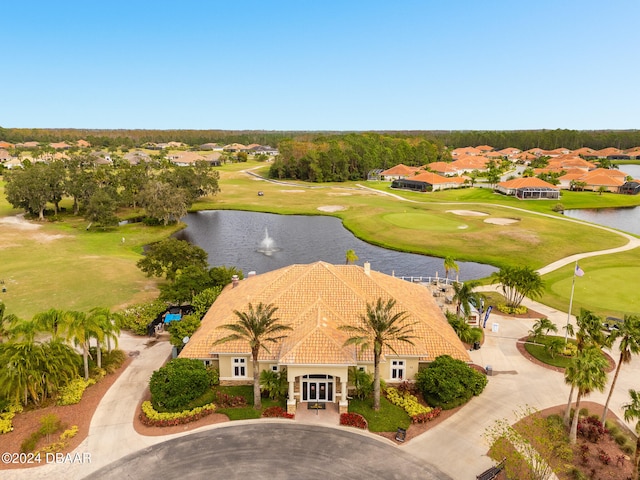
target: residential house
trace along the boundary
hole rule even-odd
[[[571,188],[577,183],[581,184],[580,189],[583,190],[598,191],[601,187],[605,187],[607,191],[614,192],[618,192],[620,187],[625,183],[627,175],[619,170],[611,169],[599,168],[586,172],[582,175],[577,177],[575,176],[567,177],[567,175],[560,177],[560,181],[564,186],[568,180]]]
[[[560,188],[552,184],[535,177],[524,177],[500,182],[497,186],[495,190],[506,195],[512,195],[519,199],[559,199],[560,195]]]
[[[216,143],[206,143],[199,146],[200,150],[206,150],[219,151],[223,151],[223,147],[219,145]]]
[[[233,144],[224,145],[223,150],[226,152],[234,153],[246,151],[247,147],[245,145],[237,143],[233,143]]]
[[[0,141],[0,149],[9,149],[14,148],[15,145],[5,141]]]
[[[434,162],[430,163],[426,166],[429,170],[444,176],[453,176],[458,175],[458,171],[452,162],[444,162],[440,161],[438,162]]]
[[[279,154],[279,151],[275,148],[272,147],[268,145],[258,145],[258,146],[251,148],[250,152],[248,153],[251,153],[255,155],[260,155],[275,156]]]
[[[323,262],[293,265],[235,282],[224,289],[202,320],[201,325],[178,356],[200,360],[219,369],[221,384],[251,384],[253,376],[251,349],[247,341],[239,340],[216,344],[217,340],[230,334],[223,326],[239,321],[233,311],[247,312],[249,304],[273,304],[278,308],[274,315],[280,323],[290,326],[293,330],[282,332],[287,336],[259,352],[259,370],[279,371],[286,367],[288,387],[287,411],[293,414],[300,403],[313,402],[338,403],[341,412],[347,412],[349,395],[348,386],[349,369],[358,369],[373,372],[373,352],[344,344],[351,334],[340,329],[342,325],[361,326],[368,304],[393,299],[397,302],[392,313],[405,312],[414,336],[413,345],[405,342],[391,341],[392,348],[382,348],[381,378],[389,384],[412,379],[419,369],[443,354],[470,363],[469,355],[426,287],[373,271],[367,262],[363,267],[352,265],[334,265]]]
[[[451,156],[454,158],[462,156],[475,155],[479,155],[483,152],[482,151],[475,147],[461,147],[455,149],[451,151]]]
[[[205,157],[196,152],[184,151],[178,151],[176,152],[171,152],[167,155],[167,159],[172,163],[178,166],[190,166],[194,165],[198,161],[204,161]]]
[[[141,150],[134,150],[128,152],[124,154],[123,158],[127,161],[132,165],[137,165],[141,163],[147,163],[152,161],[152,160],[149,154]]]
[[[432,172],[424,172],[408,178],[394,180],[391,185],[392,188],[424,192],[428,192],[456,188],[460,188],[464,186],[464,179],[460,177],[445,177]]]
[[[76,142],[76,146],[80,147],[81,148],[87,148],[91,147],[91,145],[88,141],[81,139]]]
[[[389,181],[411,177],[421,170],[421,167],[415,167],[407,166],[402,163],[381,172],[380,172],[379,176],[382,181]]]
[[[72,146],[68,144],[65,142],[56,142],[54,143],[50,143],[49,146],[57,150],[66,150],[71,148]]]

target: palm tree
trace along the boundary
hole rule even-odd
[[[70,321],[68,327],[68,338],[73,341],[75,345],[80,346],[82,349],[84,372],[84,379],[88,381],[89,375],[89,368],[88,363],[90,343],[91,338],[102,338],[102,332],[95,316],[87,316],[84,312],[72,311],[68,313]]]
[[[482,329],[478,328],[472,328],[467,321],[451,312],[446,312],[445,314],[449,323],[461,341],[467,344],[471,344],[482,339]]]
[[[346,264],[352,264],[356,262],[357,261],[359,257],[358,257],[353,249],[348,249],[345,256],[346,260]]]
[[[507,267],[501,268],[498,272],[494,272],[491,276],[492,280],[500,284],[502,291],[506,298],[508,307],[518,307],[526,296],[532,299],[540,297],[543,291],[544,285],[540,274],[528,266],[516,267]]]
[[[242,340],[248,342],[251,351],[253,364],[254,396],[254,409],[261,410],[260,375],[258,357],[261,349],[268,351],[265,343],[275,343],[286,337],[282,332],[293,329],[289,326],[279,323],[279,318],[273,316],[278,308],[272,304],[265,305],[261,301],[255,309],[250,302],[246,313],[234,310],[234,314],[238,317],[238,322],[231,324],[226,324],[219,327],[235,332],[217,340],[213,345],[231,341]]]
[[[635,471],[634,469],[635,480],[640,480],[640,464],[639,466],[640,458],[640,391],[637,391],[630,389],[629,394],[632,400],[627,404],[623,405],[625,421],[629,422],[635,419],[637,422],[635,428],[637,436],[634,461]]]
[[[94,319],[102,333],[102,338],[96,337],[97,341],[97,364],[98,368],[102,368],[102,362],[101,343],[103,339],[107,341],[107,351],[111,352],[111,339],[115,342],[116,348],[118,344],[118,336],[120,332],[120,329],[118,325],[121,317],[120,314],[112,313],[109,308],[103,307],[95,307],[90,312],[90,314]]]
[[[569,434],[570,443],[575,444],[577,440],[577,427],[579,415],[579,406],[582,398],[589,395],[594,390],[603,391],[606,385],[606,381],[607,375],[605,371],[608,365],[608,361],[598,346],[592,345],[579,352],[572,360],[572,368],[571,379],[572,385],[578,390],[573,418]]]
[[[445,277],[447,281],[450,270],[454,270],[457,274],[459,271],[459,267],[454,258],[450,256],[446,256],[444,260]]]
[[[36,314],[33,319],[40,331],[51,333],[53,339],[66,336],[65,330],[70,318],[65,311],[54,309],[50,309],[50,310]]]
[[[378,411],[380,407],[380,363],[384,347],[388,348],[395,353],[391,342],[405,342],[413,345],[412,324],[404,323],[407,318],[406,312],[402,311],[393,312],[396,303],[395,299],[389,299],[386,303],[380,297],[375,304],[367,303],[367,310],[366,315],[360,315],[361,325],[341,325],[340,329],[353,334],[343,345],[355,345],[362,350],[372,349],[374,357],[374,410]]]
[[[558,329],[556,325],[547,318],[541,318],[533,324],[532,329],[529,333],[534,337],[537,338],[541,337],[543,334],[548,336],[549,331],[557,332]]]
[[[604,408],[601,421],[605,422],[609,404],[615,387],[622,364],[631,362],[632,355],[636,355],[640,353],[640,317],[636,315],[625,315],[623,321],[619,326],[619,330],[614,330],[610,336],[612,342],[619,338],[620,342],[619,347],[620,355],[614,376]]]
[[[479,282],[475,281],[463,282],[453,283],[454,292],[453,299],[456,303],[456,315],[460,316],[461,310],[464,314],[465,319],[466,321],[471,312],[471,306],[472,302],[477,308],[481,302],[481,294],[472,290],[478,286],[479,286]]]
[[[578,328],[576,335],[577,355],[587,347],[594,346],[600,348],[608,343],[608,337],[603,334],[601,318],[589,310],[582,309],[579,315],[576,319],[576,324]],[[570,367],[565,372],[565,380],[571,387],[569,398],[564,414],[564,424],[568,427],[570,419],[570,412],[575,384],[570,379],[571,376]]]

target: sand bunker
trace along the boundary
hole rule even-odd
[[[489,218],[484,220],[485,223],[493,224],[498,225],[508,225],[516,223],[520,221],[521,220],[509,218]]]
[[[468,210],[448,210],[447,213],[452,213],[456,215],[469,216],[487,216],[488,214],[483,212]]]
[[[326,206],[321,206],[317,208],[319,210],[325,212],[334,212],[346,210],[346,207],[338,205],[324,205]]]

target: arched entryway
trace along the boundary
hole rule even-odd
[[[318,374],[309,374],[301,376],[301,385],[300,389],[302,402],[335,402],[335,380],[332,375]]]

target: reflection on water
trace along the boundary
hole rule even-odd
[[[262,273],[293,264],[305,264],[320,260],[335,264],[344,264],[346,250],[353,249],[359,258],[357,264],[362,265],[364,261],[369,261],[373,270],[398,276],[434,276],[437,272],[444,277],[443,259],[421,255],[398,252],[374,246],[358,239],[343,227],[340,219],[324,216],[279,215],[237,211],[204,211],[190,214],[183,220],[187,225],[186,229],[176,234],[177,238],[186,240],[203,248],[208,253],[210,265],[222,265],[239,267],[245,275],[250,271]],[[483,278],[498,270],[491,266],[472,262],[457,262],[460,268],[459,279],[464,280]],[[268,244],[269,255],[264,254],[265,240]]]
[[[591,209],[583,209],[565,210],[564,215],[568,217],[586,221],[600,225],[611,227],[631,233],[640,235],[640,207],[621,207],[617,208]],[[620,170],[636,179],[640,179],[640,165],[621,165]]]

